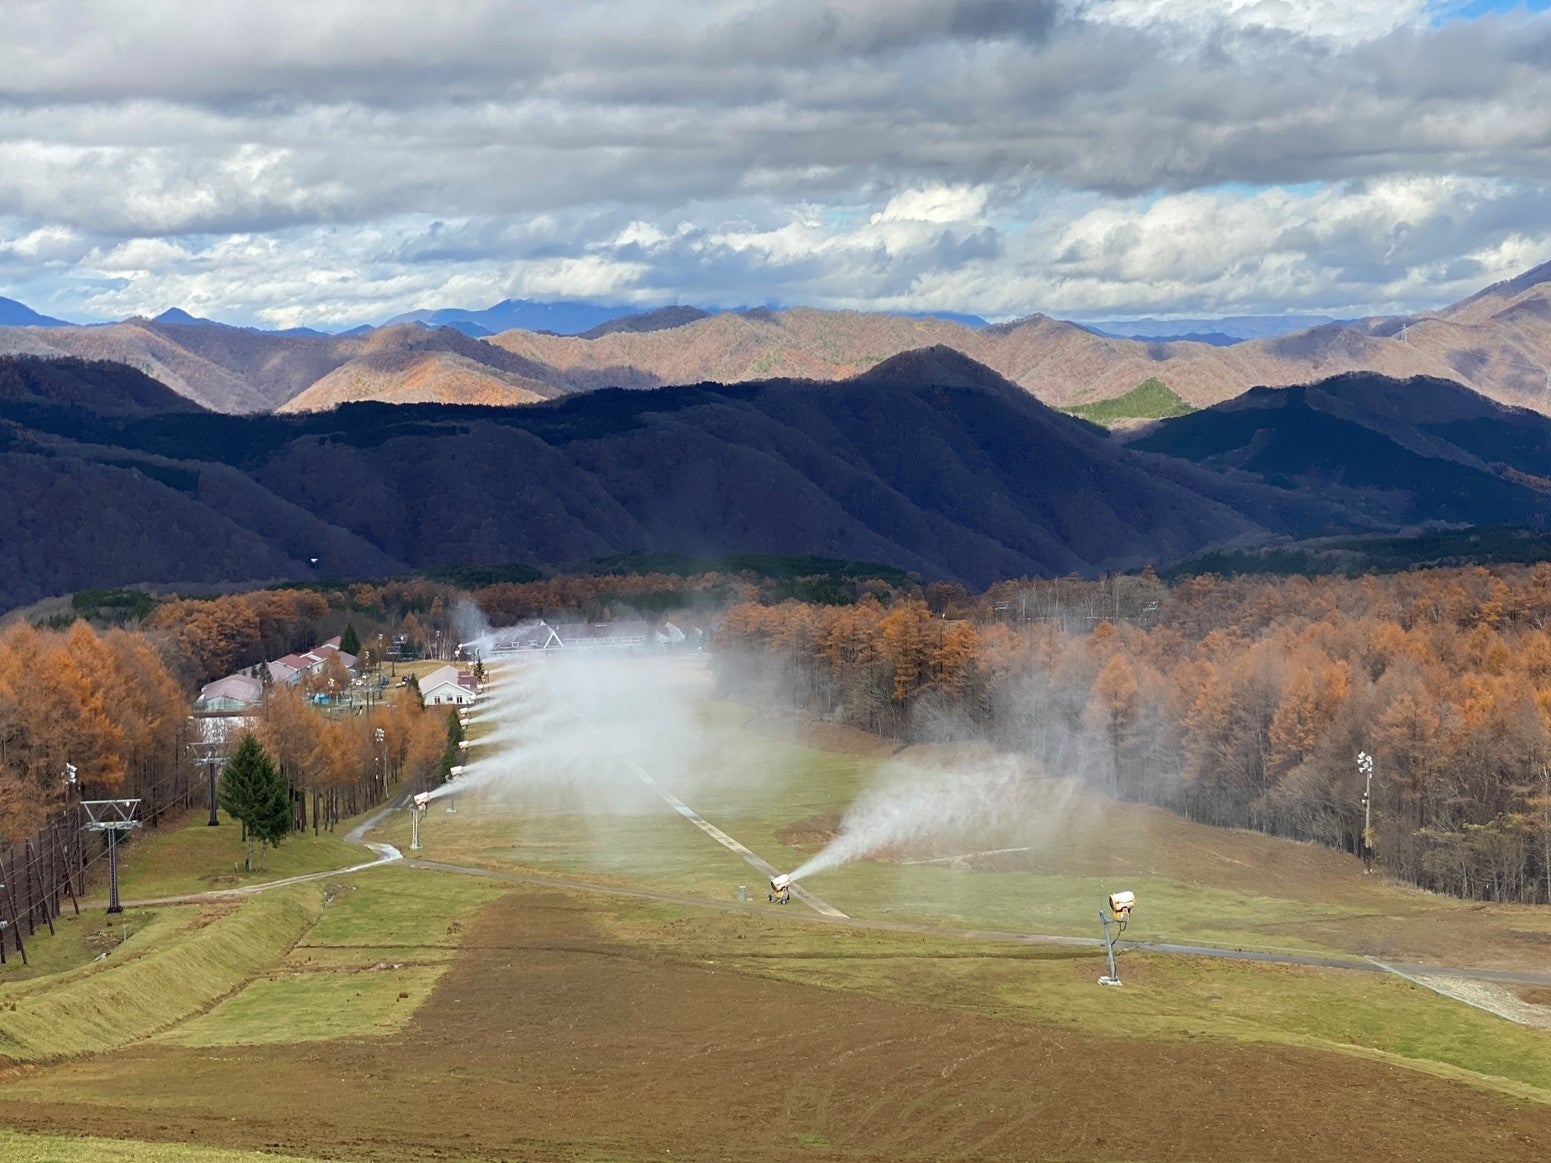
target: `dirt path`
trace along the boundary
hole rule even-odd
[[[378,859],[359,864],[229,889],[210,890],[185,894],[123,901],[124,907],[144,907],[193,903],[225,899],[239,899],[276,888],[359,872],[402,860],[403,854],[394,846],[384,843],[364,840],[366,833],[378,826],[385,817],[400,805],[396,803],[381,809],[350,830],[344,837],[345,842],[363,846],[375,853]]]

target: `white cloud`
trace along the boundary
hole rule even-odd
[[[1370,40],[1405,27],[1421,27],[1447,5],[1436,0],[1078,0],[1077,10],[1090,19],[1138,27],[1169,24],[1200,33],[1226,28],[1241,28],[1275,30],[1337,40]]]
[[[10,3],[0,44],[0,292],[23,290],[55,310],[119,314],[177,303],[232,320],[355,322],[422,305],[479,305],[513,293],[732,304],[768,301],[965,309],[995,314],[1295,306],[1430,306],[1517,256],[1543,257],[1551,136],[1551,13],[1438,23],[1457,0],[756,0],[703,7],[648,0],[546,4],[469,0],[454,17],[428,1],[83,3]]]
[[[871,223],[897,222],[957,223],[971,221],[979,218],[986,204],[988,191],[983,187],[933,185],[927,187],[903,191],[890,199],[882,211],[872,216]]]

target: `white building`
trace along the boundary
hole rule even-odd
[[[445,665],[429,673],[419,680],[420,692],[425,705],[465,706],[474,702],[477,692],[477,683],[473,676],[451,665]]]

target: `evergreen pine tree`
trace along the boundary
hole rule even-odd
[[[243,824],[244,837],[248,844],[247,867],[252,871],[252,842],[257,834],[255,823],[261,813],[269,787],[272,771],[277,776],[273,762],[253,733],[245,732],[221,773],[217,791],[219,807]]]
[[[339,649],[343,652],[360,658],[362,650],[361,642],[352,622],[347,624],[342,634]]]
[[[423,709],[424,705],[423,695],[420,689],[417,676],[411,673],[405,680],[405,684],[411,693],[418,706]]]
[[[447,740],[441,764],[441,777],[444,782],[450,777],[452,767],[459,764],[461,755],[459,744],[465,737],[461,722],[456,709],[448,712],[447,725]]]
[[[263,866],[267,871],[267,851],[270,846],[277,846],[290,831],[292,822],[292,805],[289,785],[271,758],[266,753],[261,771],[261,785],[251,830],[261,840]]]

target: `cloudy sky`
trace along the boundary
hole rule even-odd
[[[1000,319],[1041,310],[1070,318],[1299,312],[1354,314],[1432,308],[1551,257],[1551,0],[819,0],[451,2],[0,0],[0,294],[76,321],[155,313],[171,305],[239,324],[346,326],[422,306],[482,307],[506,297],[969,311]]]

